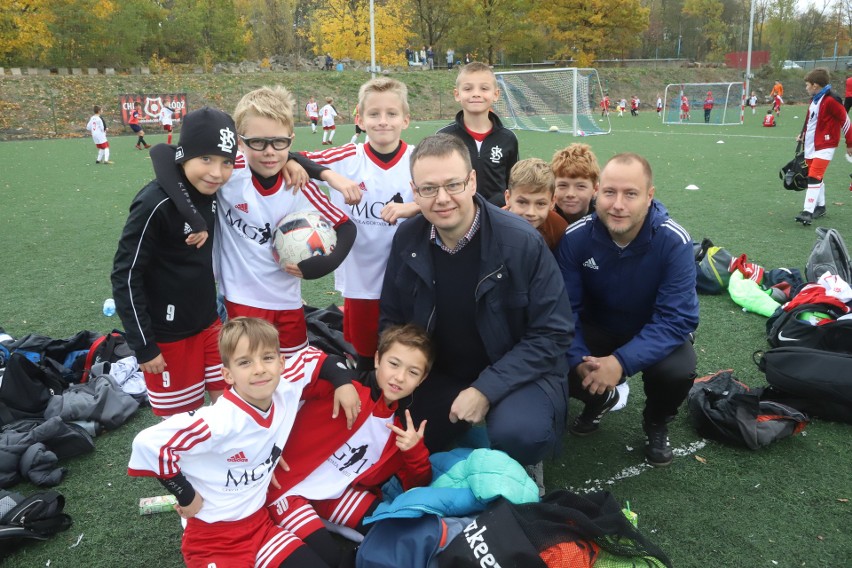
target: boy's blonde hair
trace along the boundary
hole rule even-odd
[[[484,63],[476,61],[474,61],[461,67],[458,73],[456,81],[456,87],[458,87],[462,76],[467,73],[472,73],[483,72],[488,73],[492,76],[495,86],[497,85],[497,81],[496,76],[490,66]]]
[[[284,87],[280,85],[272,87],[265,86],[251,91],[243,96],[238,103],[233,116],[238,133],[242,134],[245,130],[248,118],[257,117],[267,118],[276,121],[292,133],[294,127],[293,110],[295,103],[293,95]]]
[[[555,190],[555,177],[549,165],[539,158],[528,158],[517,162],[511,169],[507,188],[510,193],[516,188],[524,188],[525,193],[535,194],[547,192],[552,198]]]
[[[434,347],[428,333],[421,327],[415,324],[410,323],[408,324],[391,326],[385,329],[379,336],[377,347],[377,353],[379,360],[394,344],[398,344],[421,351],[426,359],[426,367],[423,373],[428,374],[434,360]]]
[[[222,327],[220,331],[218,345],[222,362],[224,367],[229,367],[238,342],[243,337],[247,337],[249,342],[249,351],[253,353],[263,349],[273,349],[277,353],[279,349],[279,339],[278,330],[267,320],[251,317],[237,317],[228,320]]]
[[[601,170],[595,155],[592,151],[589,145],[581,143],[573,143],[563,149],[559,150],[552,156],[551,167],[553,174],[557,177],[565,178],[586,179],[590,180],[594,186],[598,184]]]
[[[333,103],[333,97],[329,96],[328,95],[325,99],[326,103],[331,104]]]
[[[399,80],[385,77],[373,78],[360,86],[358,97],[358,103],[356,108],[362,115],[364,111],[364,104],[366,99],[370,94],[390,92],[396,94],[401,102],[404,115],[410,115],[410,109],[408,101],[408,93],[407,86]]]

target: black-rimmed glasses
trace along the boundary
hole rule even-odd
[[[241,135],[240,138],[250,149],[257,151],[264,151],[270,144],[274,150],[279,151],[285,150],[291,146],[293,137],[285,137],[263,138],[264,137],[247,138]]]
[[[466,186],[469,181],[471,173],[469,172],[465,179],[461,181],[454,181],[439,185],[432,185],[414,186],[414,190],[423,198],[431,198],[437,196],[439,190],[443,188],[450,195],[462,193],[466,188]]]

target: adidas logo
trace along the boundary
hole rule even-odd
[[[189,223],[185,223],[184,226],[183,231],[185,235],[187,235],[191,233],[192,231],[191,227],[187,224]]]
[[[249,462],[245,455],[243,451],[241,451],[227,459],[227,462],[232,463],[242,463]]]
[[[593,257],[591,257],[583,263],[583,266],[590,269],[595,270],[599,270],[599,266],[596,263]]]
[[[248,207],[247,203],[241,203],[236,205],[235,204],[235,208],[247,214],[248,212]]]

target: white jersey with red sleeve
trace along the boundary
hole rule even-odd
[[[107,142],[106,131],[104,122],[101,116],[95,113],[89,120],[86,127],[89,132],[91,133],[94,144],[102,144]]]
[[[231,179],[218,191],[217,216],[218,224],[214,245],[214,263],[220,290],[230,302],[270,310],[294,310],[302,307],[301,280],[284,272],[275,260],[272,253],[273,233],[279,221],[287,215],[299,211],[316,210],[336,228],[348,218],[313,182],[309,182],[306,188],[295,193],[286,187],[282,178],[269,190],[264,189],[253,176],[242,154],[238,154]]]
[[[378,159],[368,144],[351,144],[316,152],[307,152],[306,156],[318,164],[325,166],[358,183],[362,191],[362,200],[359,204],[347,205],[342,194],[336,191],[330,192],[332,202],[347,214],[357,225],[357,236],[353,246],[346,258],[335,272],[335,287],[347,299],[379,299],[386,266],[393,238],[400,221],[395,225],[390,225],[381,219],[381,209],[389,202],[407,203],[415,201],[411,187],[410,156],[414,148],[401,141],[402,146],[394,159],[387,164]]]
[[[319,116],[318,109],[318,104],[315,102],[308,102],[305,107],[307,118],[316,118]]]
[[[248,517],[265,505],[268,486],[292,427],[303,396],[316,379],[326,354],[308,346],[286,361],[280,384],[274,393],[269,411],[263,412],[246,402],[230,388],[214,404],[192,412],[179,414],[140,432],[134,439],[128,470],[130,476],[148,476],[167,479],[181,473],[203,499],[203,505],[196,518],[207,523],[238,520]]]
[[[331,104],[326,104],[319,110],[322,121],[322,126],[327,127],[334,126],[335,122],[334,119],[338,114],[335,109]]]

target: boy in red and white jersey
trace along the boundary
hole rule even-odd
[[[331,566],[343,565],[339,546],[326,529],[321,519],[365,533],[364,518],[372,513],[381,501],[381,486],[392,476],[397,475],[404,489],[427,485],[431,480],[429,454],[423,442],[426,421],[415,426],[407,409],[403,421],[398,415],[400,401],[408,398],[427,376],[433,359],[433,350],[428,334],[415,324],[388,327],[382,334],[375,357],[376,370],[367,375],[362,384],[353,383],[360,396],[360,411],[352,428],[345,428],[342,420],[328,421],[332,408],[331,387],[318,385],[327,394],[308,399],[300,409],[282,456],[289,469],[277,468],[274,474],[279,487],[271,486],[267,498],[269,512],[276,524],[293,532]]]
[[[332,193],[332,202],[345,211],[358,227],[358,235],[348,257],[335,272],[335,286],[344,296],[344,336],[357,351],[360,370],[371,369],[378,336],[379,302],[386,263],[398,221],[420,213],[412,192],[409,157],[414,148],[401,140],[401,131],[408,127],[410,118],[406,86],[398,80],[387,78],[375,78],[362,85],[359,91],[358,122],[369,138],[365,144],[348,144],[341,147],[306,154],[308,158],[358,183],[362,190],[362,197],[358,203],[344,202],[345,196],[336,192]]]
[[[94,115],[88,121],[86,128],[91,134],[93,141],[98,149],[98,153],[95,164],[106,164],[110,165],[114,163],[109,160],[109,145],[106,134],[107,127],[101,115],[101,107],[96,104],[93,108]]]
[[[335,118],[338,114],[333,104],[333,97],[325,97],[326,104],[320,109],[319,113],[322,120],[323,136],[322,145],[332,145],[333,137],[336,131]]]
[[[315,100],[314,96],[310,96],[309,100],[305,108],[306,117],[307,117],[311,125],[312,133],[316,133],[319,115],[317,102]]]
[[[323,385],[316,380],[320,376],[335,385],[331,420],[337,419],[341,405],[351,426],[357,416],[358,396],[346,372],[337,365],[343,358],[328,356],[313,348],[304,349],[285,363],[278,351],[277,330],[267,322],[254,318],[236,318],[223,325],[219,339],[224,381],[231,387],[212,405],[191,413],[180,414],[144,430],[135,437],[128,467],[128,475],[156,477],[177,499],[176,511],[187,520],[181,546],[186,566],[204,568],[212,566],[259,566],[297,568],[323,566],[322,561],[293,534],[274,525],[264,507],[268,486],[302,400]]]
[[[852,155],[852,132],[850,132],[850,120],[842,104],[831,91],[828,71],[823,68],[816,68],[805,74],[805,89],[812,98],[802,132],[797,139],[804,142],[805,159],[808,165],[808,183],[803,210],[794,220],[806,226],[811,224],[813,219],[826,215],[824,174],[840,142],[841,136],[845,138],[847,155]]]
[[[159,116],[159,120],[167,134],[167,144],[171,144],[172,140],[173,121],[174,115],[174,109],[165,104],[161,108]]]
[[[294,157],[314,178],[321,179],[338,188],[352,186],[358,198],[357,186],[329,169],[315,164],[301,155],[287,153],[293,138],[293,97],[283,86],[265,87],[247,93],[237,105],[234,115],[241,150],[231,178],[218,192],[218,233],[215,242],[215,260],[220,293],[224,294],[228,317],[251,316],[266,319],[278,327],[282,353],[287,356],[307,346],[307,333],[301,294],[301,278],[314,279],[327,275],[344,261],[355,239],[357,229],[352,220],[311,181],[301,191],[291,192],[285,185],[289,160]],[[331,223],[337,234],[337,243],[331,255],[312,257],[282,270],[272,255],[273,234],[279,221],[287,215],[304,210],[316,210]]]

